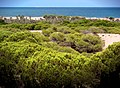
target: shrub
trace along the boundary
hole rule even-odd
[[[46,29],[47,29],[51,26],[50,23],[44,22],[38,22],[36,25],[35,31],[36,30],[43,29],[41,30]]]
[[[55,32],[50,35],[50,40],[53,41],[57,42],[61,42],[65,41],[65,35],[63,33],[59,32]]]
[[[70,46],[77,51],[79,51],[81,54],[81,52],[94,53],[102,50],[102,43],[101,39],[97,36],[90,34],[82,34],[76,33],[74,34],[70,34],[66,36],[66,42],[69,43]]]
[[[47,41],[49,41],[49,39],[43,35],[39,33],[33,33],[26,31],[22,32],[17,32],[9,36],[6,40],[7,41],[11,41],[18,42],[24,40],[28,40],[26,41],[33,42],[39,44],[42,42]]]
[[[3,30],[5,31],[1,30],[0,31],[0,42],[4,41],[5,39],[9,37],[12,33],[11,31],[7,31]]]
[[[34,31],[35,30],[41,30],[41,25],[35,25]]]
[[[69,27],[63,26],[62,27],[58,27],[57,30],[57,32],[61,32],[65,34],[74,33],[75,33],[75,31],[70,29]]]
[[[42,42],[42,46],[48,48],[50,48],[59,52],[62,52],[76,54],[80,54],[78,52],[73,49],[69,47],[65,47],[61,46],[54,42],[44,42],[43,44]]]
[[[24,41],[20,41],[22,42],[8,42],[0,43],[0,52],[1,57],[0,62],[0,75],[1,73],[0,80],[0,85],[2,85],[6,87],[11,87],[15,86],[16,87],[20,87],[19,82],[20,82],[27,88],[39,88],[37,87],[46,88],[59,88],[63,87],[67,88],[79,86],[86,87],[84,86],[92,87],[92,83],[96,77],[93,73],[93,69],[95,69],[94,65],[91,65],[92,62],[93,64],[92,60],[84,56],[80,55],[64,53],[57,52],[51,49],[45,48],[37,44]],[[18,77],[18,78],[16,77],[17,75]],[[96,63],[95,61],[94,64]]]
[[[2,21],[0,18],[0,25],[6,24],[3,19]]]
[[[100,86],[104,87],[102,88],[107,88],[105,87],[109,88],[120,87],[120,83],[119,85],[120,81],[119,75],[120,73],[120,53],[119,55],[120,49],[120,42],[116,42],[118,43],[115,43],[109,46],[107,49],[100,53],[95,55],[94,57],[97,57],[100,61],[101,59],[102,64],[101,75],[101,82]]]
[[[48,37],[55,31],[51,29],[44,30],[46,29],[42,30],[43,35],[44,35]]]
[[[35,24],[27,24],[25,27],[25,29],[30,30],[34,30]]]
[[[11,23],[13,24],[8,24],[8,27],[14,28],[18,28],[19,29],[22,25],[23,24]]]
[[[104,33],[105,32],[102,28],[98,27],[90,27],[88,30],[92,33]]]
[[[102,49],[102,42],[100,38],[98,36],[87,34],[88,35],[84,35],[81,37],[81,41],[76,42],[76,46],[78,47],[76,47],[79,52],[87,52],[89,53],[94,52],[92,53],[96,52],[103,50]]]

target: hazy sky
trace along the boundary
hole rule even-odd
[[[120,0],[0,0],[0,7],[120,7]]]

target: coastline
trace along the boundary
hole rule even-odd
[[[44,20],[46,19],[42,16],[38,17],[25,16],[22,18],[29,20],[34,20],[37,21]],[[13,17],[11,16],[8,17],[4,16],[0,16],[0,20],[18,20],[16,19],[20,20],[21,18],[17,16],[15,17],[14,15]],[[107,17],[100,17],[102,18],[94,17],[84,17],[85,19],[92,20],[104,20],[111,21],[111,19]],[[120,21],[120,18],[113,18],[112,21]],[[67,16],[70,17],[83,17],[81,16]]]
[[[37,20],[46,19],[43,17],[36,17],[24,16],[24,19],[33,20]],[[11,17],[0,16],[0,19],[4,20],[5,19],[9,19],[7,20],[12,19],[14,20],[19,19],[20,21],[20,17],[15,16],[17,17],[13,17],[9,16]]]

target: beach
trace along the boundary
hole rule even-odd
[[[33,17],[29,16],[19,17],[20,16],[12,17],[8,17],[0,16],[0,19],[3,20],[17,20],[18,18],[18,20],[22,19],[31,20],[38,21],[45,20],[45,18],[41,16],[42,17]],[[120,18],[115,18],[111,19],[107,17],[101,18],[93,17],[82,17],[84,18],[90,20],[101,20],[114,21],[120,21]],[[81,17],[83,16],[75,16],[77,17]],[[76,17],[74,16],[68,16],[71,17]]]
[[[40,19],[44,20],[46,18],[40,17],[36,17],[24,16],[24,19],[33,20],[42,20]],[[20,17],[16,16],[17,17],[8,17],[0,16],[0,19],[4,20],[5,19],[9,19],[7,20],[13,19],[14,20],[19,19],[20,21]]]

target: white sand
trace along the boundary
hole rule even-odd
[[[30,30],[30,32],[37,32],[42,33],[42,30]]]
[[[91,17],[86,17],[86,19],[97,20],[106,20],[110,21],[110,19],[108,18],[103,18]],[[31,20],[44,20],[46,18],[40,17],[31,17]],[[30,17],[28,16],[24,16],[24,18],[28,18],[26,19],[30,20]],[[115,21],[118,20],[120,21],[120,18],[114,18]],[[4,21],[4,18],[9,19],[10,19],[11,17],[3,17],[3,19]],[[16,17],[12,17],[12,18],[13,19],[17,19],[18,18]],[[20,18],[19,16],[18,19],[20,19]]]
[[[31,17],[31,20],[44,20],[46,18],[40,17]],[[3,19],[10,19],[11,18],[15,20],[16,18],[17,20],[17,17],[4,17],[1,19],[5,20]],[[28,19],[29,21],[30,19],[30,17],[26,16],[24,18]],[[19,20],[21,18],[19,17],[18,17]]]
[[[92,17],[88,18],[88,17],[85,19],[92,20],[103,20],[112,21],[108,18],[100,18]],[[120,18],[114,18],[114,21],[119,20],[120,22]]]
[[[111,34],[101,33],[96,34],[104,41],[104,44],[103,49],[107,48],[107,47],[115,42],[120,42],[120,35],[118,34]]]

